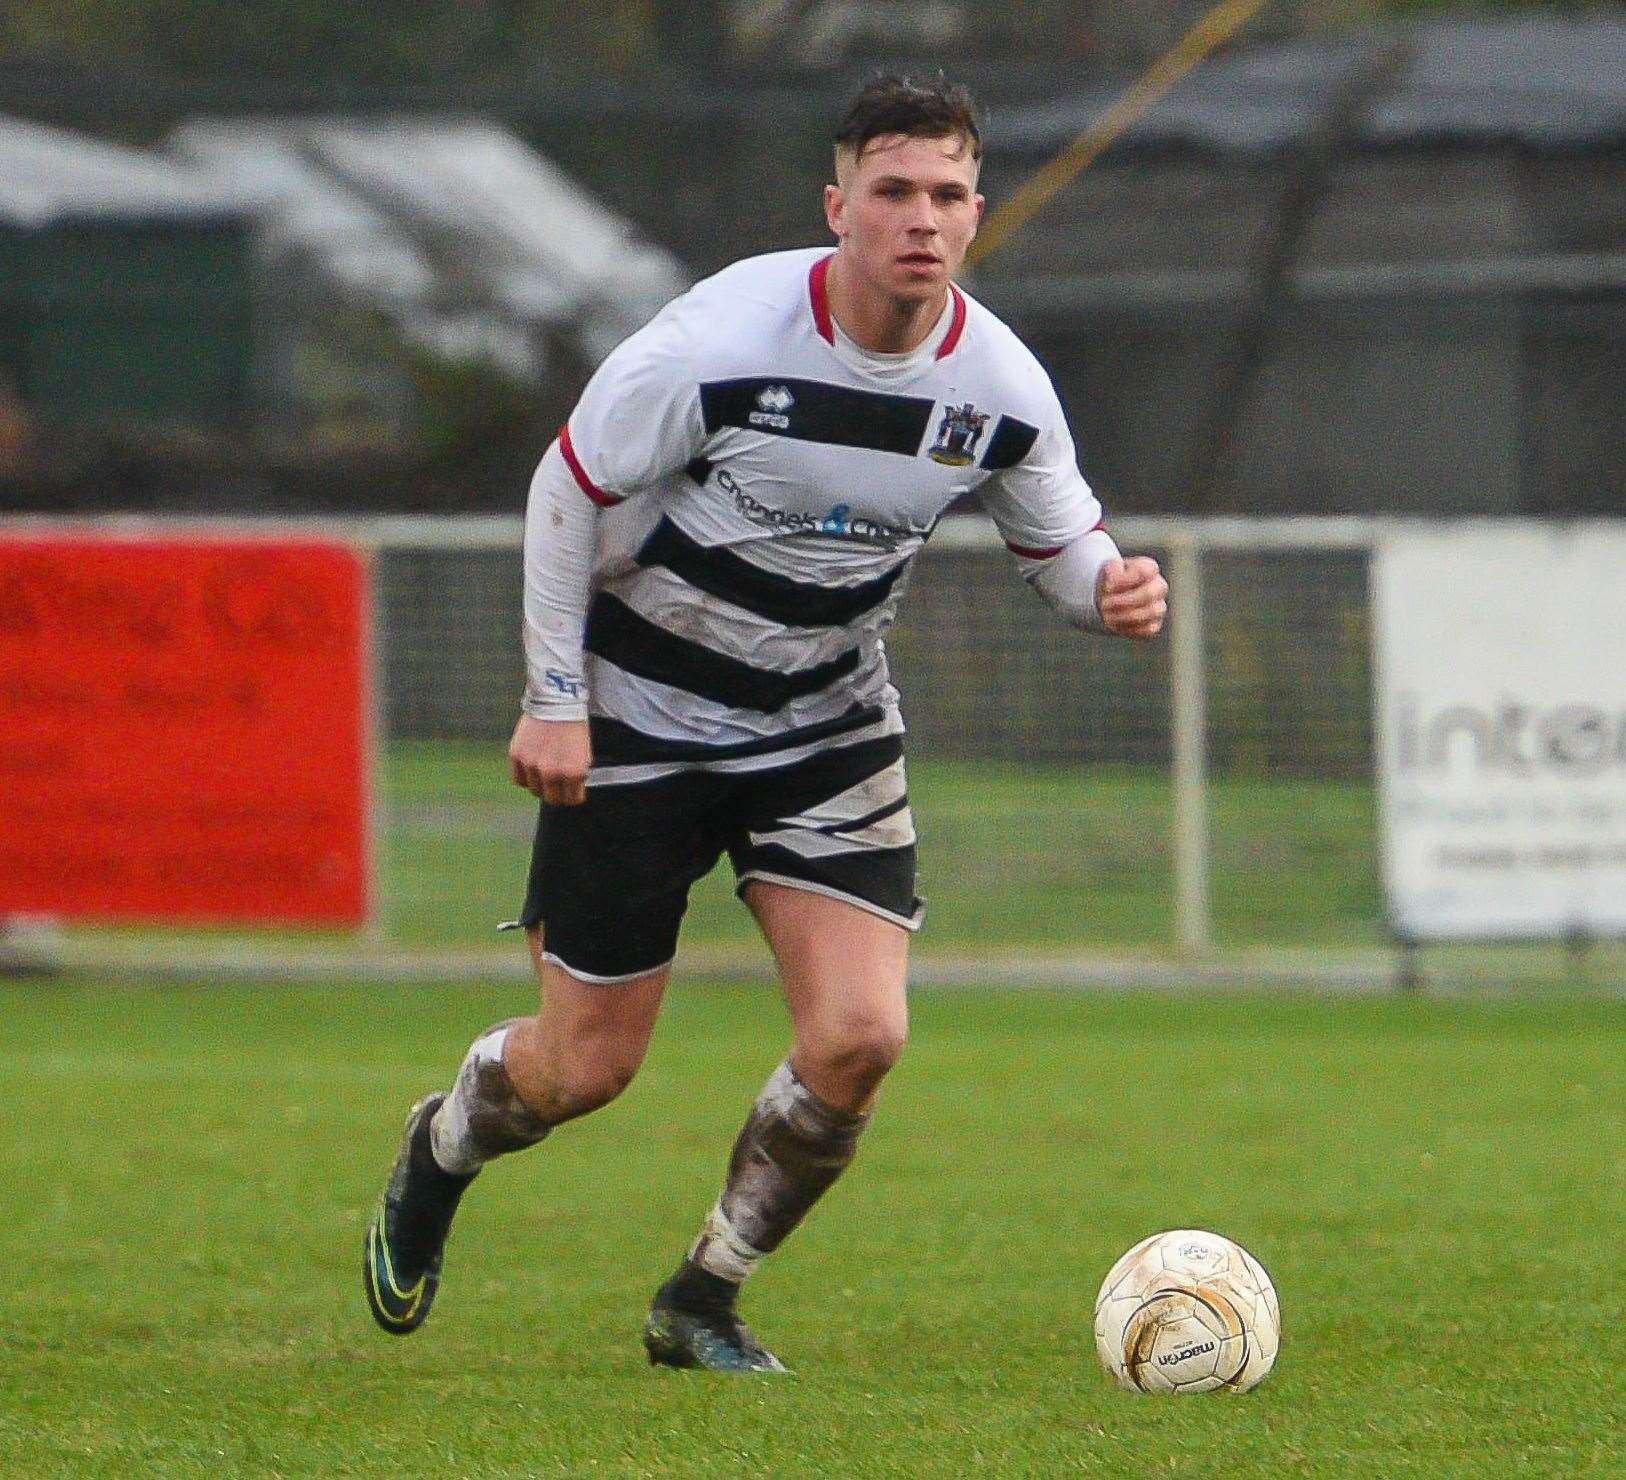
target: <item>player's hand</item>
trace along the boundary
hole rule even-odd
[[[1097,579],[1096,604],[1104,629],[1112,635],[1137,638],[1152,638],[1161,631],[1167,611],[1168,585],[1155,559],[1144,556],[1111,559],[1102,569]]]
[[[560,805],[579,805],[586,800],[586,778],[591,765],[591,745],[587,720],[541,720],[522,714],[513,734],[508,751],[513,783],[528,790],[544,802]]]

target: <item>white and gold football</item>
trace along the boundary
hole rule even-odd
[[[1264,1268],[1241,1246],[1216,1234],[1195,1230],[1175,1230],[1148,1237],[1126,1252],[1109,1271],[1095,1303],[1095,1339],[1101,1363],[1121,1386],[1139,1392],[1179,1394],[1216,1391],[1245,1392],[1261,1383],[1275,1362],[1279,1340],[1279,1309],[1276,1291]]]

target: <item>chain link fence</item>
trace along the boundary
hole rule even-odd
[[[1023,585],[1002,545],[982,520],[968,517],[947,522],[919,560],[888,646],[915,754],[921,758],[1079,765],[1108,763],[1166,768],[1170,759],[1170,678],[1166,643],[1131,644],[1075,634]],[[1325,521],[1272,521],[1269,548],[1220,547],[1202,555],[1210,758],[1222,772],[1358,779],[1372,772],[1365,551],[1323,548]],[[390,736],[423,739],[499,739],[511,728],[521,684],[519,521],[380,521],[377,569],[385,725]],[[1135,517],[1119,527],[1126,543],[1164,560],[1176,532],[1202,534],[1203,521]]]
[[[1179,941],[1190,950],[1256,936],[1323,944],[1374,944],[1385,937],[1377,880],[1367,562],[1378,524],[1364,519],[1127,517],[1114,525],[1125,548],[1156,555],[1174,575],[1174,612],[1194,641],[1184,662],[1171,642],[1130,643],[1073,632],[1023,584],[993,527],[978,516],[946,520],[917,564],[888,645],[909,731],[926,881],[949,880],[948,937],[968,946],[1006,940],[1062,942],[1077,934],[1080,902],[1109,898],[1125,912],[1114,928],[1121,940]],[[385,731],[402,743],[488,745],[493,768],[516,711],[521,682],[519,521],[385,521],[366,526],[377,557]],[[1180,570],[1198,578],[1182,593]]]
[[[1021,581],[991,524],[976,516],[946,519],[919,560],[888,643],[909,729],[910,773],[930,925],[919,945],[925,957],[974,972],[1000,960],[1064,964],[1089,953],[1245,954],[1249,969],[1282,978],[1300,963],[1386,960],[1391,942],[1379,879],[1368,573],[1372,551],[1393,521],[1361,518],[1122,517],[1112,527],[1124,548],[1161,559],[1172,581],[1170,634],[1147,644],[1084,635],[1067,628]],[[10,520],[3,527],[114,535],[327,534],[369,554],[373,575],[379,752],[379,910],[368,945],[517,962],[490,931],[522,896],[536,803],[510,784],[503,754],[523,682],[519,519],[390,517],[364,520]],[[314,945],[283,931],[203,941],[195,932],[108,929],[75,926],[86,960],[152,959],[206,949],[210,960],[281,961]],[[760,946],[722,868],[696,887],[683,939],[705,959],[760,965]]]

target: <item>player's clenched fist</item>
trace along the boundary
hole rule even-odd
[[[577,806],[586,800],[586,778],[591,765],[590,729],[586,720],[541,720],[522,714],[509,745],[512,781],[550,804]]]
[[[1109,560],[1098,575],[1096,595],[1098,612],[1105,630],[1113,635],[1140,638],[1154,637],[1161,631],[1167,611],[1168,584],[1154,559],[1143,555]]]

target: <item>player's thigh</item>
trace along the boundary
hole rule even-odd
[[[908,1023],[906,991],[909,932],[897,923],[841,899],[789,885],[752,879],[743,891],[775,958],[800,1051],[830,1065],[854,1062],[861,1069],[884,1071],[903,1049]]]
[[[611,984],[589,982],[572,975],[568,970],[545,958],[541,929],[529,929],[527,936],[539,986],[538,1022],[544,1037],[557,1042],[623,1042],[637,1047],[640,1057],[650,1038],[671,972],[667,965],[623,982]]]
[[[730,800],[729,850],[742,898],[753,883],[774,884],[848,905],[910,933],[920,927],[925,911],[916,893],[916,843],[900,736],[887,736],[853,745],[825,749],[793,765],[740,777],[738,795]]]
[[[908,800],[901,737],[891,737],[827,749],[793,765],[753,775],[743,783],[729,849],[741,888],[774,952],[797,1031],[798,1063],[815,1056],[829,1062],[886,1067],[901,1049],[907,1020],[904,993],[909,933],[920,925],[924,909],[915,893],[915,835]]]
[[[583,981],[544,956],[540,930],[531,929],[527,933],[540,988],[539,1014],[521,1030],[509,1049],[509,1066],[516,1079],[545,1092],[557,1093],[567,1100],[601,1102],[619,1092],[633,1078],[646,1053],[670,973],[666,966],[629,980],[610,984]]]

